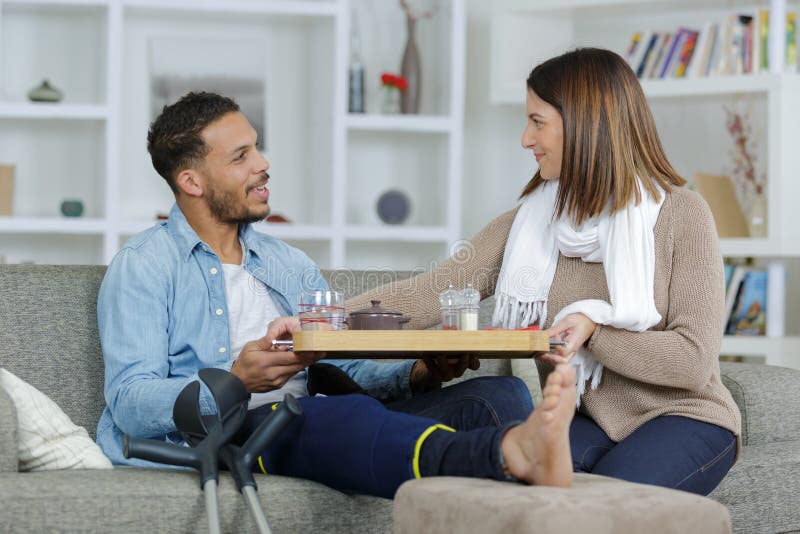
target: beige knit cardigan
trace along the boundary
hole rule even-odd
[[[741,436],[741,415],[731,395],[721,382],[718,358],[723,330],[724,298],[724,270],[715,225],[708,206],[698,194],[683,188],[676,188],[667,194],[654,230],[655,246],[654,301],[662,320],[648,331],[636,333],[599,324],[587,344],[594,357],[604,365],[602,381],[596,390],[587,389],[579,411],[589,416],[615,441],[622,440],[647,421],[662,415],[678,415],[719,425]],[[368,306],[370,300],[377,299],[387,308],[399,311],[413,318],[407,328],[424,329],[440,321],[438,295],[452,281],[458,288],[471,281],[483,298],[493,295],[509,232],[516,213],[515,208],[496,218],[452,257],[429,272],[407,280],[391,283],[348,300],[345,307],[350,311]],[[602,263],[590,263],[560,255],[549,294],[547,327],[562,308],[575,301],[585,299],[610,300]],[[551,366],[537,361],[540,377],[545,377]]]

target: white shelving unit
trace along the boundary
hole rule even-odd
[[[51,104],[41,103],[37,104],[27,103],[5,103],[0,105],[0,117],[7,119],[14,119],[89,120],[105,121],[109,114],[108,106],[87,104]]]
[[[348,114],[346,121],[347,128],[353,131],[398,131],[424,133],[449,133],[453,130],[452,121],[449,117],[425,116],[406,116],[402,115],[392,116],[376,114],[370,115]]]
[[[599,46],[623,53],[634,31],[674,31],[678,26],[701,27],[705,21],[721,21],[725,14],[757,7],[770,10],[770,50],[780,50],[781,54],[770,54],[770,72],[747,75],[698,78],[642,80],[642,86],[649,99],[668,155],[680,173],[692,182],[695,171],[726,175],[724,164],[729,156],[720,140],[727,139],[722,106],[746,105],[753,109],[754,132],[761,158],[760,170],[767,178],[768,227],[766,238],[721,239],[722,256],[757,258],[770,272],[767,305],[767,335],[762,337],[725,336],[721,353],[761,358],[767,363],[800,368],[800,331],[786,331],[784,282],[788,264],[800,256],[800,216],[795,199],[800,198],[800,184],[795,175],[800,166],[800,152],[794,148],[800,129],[800,76],[784,72],[782,55],[784,34],[782,21],[788,5],[785,0],[745,2],[725,0],[543,0],[535,1],[507,0],[492,22],[492,54],[490,96],[493,103],[521,105],[524,95],[519,88],[533,65],[576,46]],[[783,298],[772,298],[778,291]]]
[[[256,228],[307,250],[325,268],[380,265],[406,269],[441,258],[460,236],[466,15],[463,0],[444,0],[434,20],[418,24],[417,40],[423,59],[422,109],[420,115],[349,114],[347,108],[350,25],[353,12],[361,18],[365,47],[370,47],[367,65],[372,84],[382,70],[398,71],[405,38],[405,19],[396,4],[355,0],[0,0],[0,163],[16,165],[14,217],[0,217],[0,257],[6,261],[53,261],[62,246],[68,262],[107,264],[128,237],[153,225],[157,214],[168,211],[173,195],[152,169],[144,145],[150,114],[151,41],[166,36],[227,40],[263,46],[267,97],[266,154],[271,163],[272,212],[287,215],[292,224],[260,223]],[[404,225],[382,225],[374,212],[378,193],[393,189],[405,191],[412,201],[412,216]],[[28,103],[25,93],[45,77],[64,91],[65,101],[55,104]],[[73,197],[84,201],[84,217],[72,219],[59,216],[59,202]],[[56,60],[41,52],[42,48],[60,52]],[[395,28],[371,36],[372,27]],[[42,138],[48,157],[36,150]],[[370,46],[369,38],[380,39],[382,46]],[[368,16],[377,21],[365,31]],[[407,262],[392,266],[389,262],[397,258]]]
[[[13,234],[56,234],[93,235],[102,236],[106,227],[105,219],[95,218],[83,218],[69,219],[50,217],[0,217],[0,233]]]

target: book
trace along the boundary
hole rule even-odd
[[[643,37],[642,32],[635,32],[632,37],[630,42],[626,50],[625,58],[629,65],[631,64],[631,59],[637,48],[640,44]],[[631,65],[632,69],[634,67]]]
[[[766,335],[770,337],[783,337],[785,334],[785,313],[787,292],[786,291],[786,266],[784,262],[780,261],[769,261],[767,268],[767,302],[769,306],[766,321]]]
[[[744,50],[745,44],[745,28],[740,17],[736,15],[733,25],[731,46],[728,59],[728,74],[734,74],[739,75],[745,72]]]
[[[711,47],[715,38],[716,28],[716,24],[709,22],[705,23],[698,36],[694,54],[689,66],[687,76],[695,78],[705,76],[706,69]]]
[[[729,333],[728,328],[732,314],[738,299],[743,281],[748,270],[746,267],[740,265],[736,265],[731,275],[730,281],[726,289],[724,317],[725,333]]]
[[[657,60],[652,66],[651,71],[648,76],[650,78],[659,78],[664,65],[668,58],[669,53],[676,38],[678,31],[674,32],[669,32],[664,35],[660,49],[657,54]]]
[[[14,182],[15,166],[11,165],[6,165],[0,164],[0,216],[9,216],[13,215]]]
[[[759,57],[759,71],[765,72],[769,71],[769,9],[762,9],[758,11],[759,25],[759,30],[758,41],[760,46]]]
[[[659,39],[653,52],[651,55],[652,60],[649,61],[644,73],[643,77],[648,78],[653,78],[656,76],[657,70],[662,63],[672,34],[668,32],[660,34]]]
[[[736,308],[732,315],[729,325],[729,332],[734,335],[766,335],[767,272],[762,270],[748,270],[741,285]]]
[[[637,78],[642,78],[648,64],[648,60],[652,61],[652,54],[657,42],[659,42],[659,33],[652,33],[646,45],[644,53],[636,68],[636,72]]]
[[[628,62],[635,74],[645,55],[646,49],[654,32],[649,31],[645,31],[641,33],[641,38],[638,44],[634,48],[628,60]]]
[[[762,49],[760,37],[760,14],[759,10],[755,10],[751,13],[752,19],[749,30],[750,49],[749,54],[750,61],[749,68],[751,73],[757,73],[761,71],[761,49]]]
[[[678,60],[674,73],[674,77],[679,78],[684,77],[691,60],[694,53],[696,43],[698,38],[699,32],[695,30],[687,30],[687,32]]]
[[[677,62],[677,58],[686,36],[687,30],[681,27],[677,31],[669,49],[666,57],[659,74],[658,78],[663,78],[668,77]]]
[[[797,72],[798,66],[797,43],[797,12],[786,12],[786,38],[785,61],[784,70],[787,72]]]
[[[749,15],[739,15],[739,21],[743,31],[742,52],[743,73],[753,73],[754,57],[754,17]]]
[[[734,31],[737,24],[737,14],[729,14],[723,21],[720,28],[720,36],[719,51],[716,63],[713,70],[713,75],[726,75],[734,73],[733,54]]]
[[[731,279],[735,266],[731,264],[728,263],[724,264],[725,283],[725,287],[726,291],[730,284]]]
[[[715,28],[714,33],[714,38],[709,50],[709,54],[705,66],[705,76],[707,77],[715,74],[715,69],[719,61],[720,52],[722,48],[721,44],[723,37],[724,28],[719,24],[714,24]]]

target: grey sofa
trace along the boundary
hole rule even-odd
[[[90,531],[99,532],[205,532],[207,519],[196,473],[125,468],[102,471],[60,471],[21,473],[17,471],[15,411],[8,396],[0,389],[0,532]],[[93,437],[103,405],[103,366],[96,321],[96,296],[105,268],[97,266],[0,266],[0,365],[49,395],[78,424],[86,428]],[[800,370],[744,364],[723,364],[723,377],[742,411],[745,448],[737,465],[711,497],[729,508],[735,533],[800,531],[800,511],[797,498],[800,493]],[[346,495],[316,483],[278,476],[258,477],[259,495],[274,532],[387,532],[392,530],[392,501],[374,497]],[[223,530],[230,532],[249,531],[254,528],[245,504],[226,472],[220,480],[219,505]],[[330,277],[334,283],[343,282],[345,292],[355,294],[386,279],[357,272],[354,276]],[[507,361],[483,361],[481,374],[506,374],[511,371]],[[490,304],[482,305],[482,317]]]

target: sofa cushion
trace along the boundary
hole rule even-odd
[[[581,532],[596,534],[616,534],[650,532],[683,534],[687,532],[701,532],[705,534],[726,533],[731,531],[730,517],[724,506],[710,499],[685,492],[626,482],[594,475],[579,474],[569,489],[506,483],[489,480],[442,477],[415,480],[403,483],[394,500],[394,534],[413,534],[419,532],[430,534],[457,532],[505,533]]]
[[[95,437],[96,426],[105,404],[103,396],[104,370],[97,323],[96,306],[98,290],[105,272],[105,266],[33,265],[3,265],[0,271],[0,300],[4,307],[4,313],[0,313],[0,365],[49,396],[78,425],[87,429],[91,437]]]
[[[798,421],[800,410],[800,395],[795,394],[800,390],[800,370],[791,369],[769,365],[721,362],[722,381],[729,390],[740,409],[742,417],[742,436],[744,445],[760,444],[783,441],[800,441],[800,425]]]
[[[800,490],[800,441],[781,442],[745,446],[740,459],[710,496],[728,507],[732,517],[735,531],[743,534],[754,532],[800,532],[800,513],[798,513],[798,497]]]
[[[14,532],[16,528],[28,532],[155,532],[162,533],[185,532],[207,532],[208,526],[203,494],[197,472],[117,467],[110,471],[56,471],[44,473],[17,473],[3,474],[3,482],[0,486],[0,500],[3,504],[0,516],[0,532]],[[273,532],[336,533],[378,533],[391,531],[391,500],[374,497],[346,495],[316,483],[292,478],[256,474],[259,498]],[[229,473],[221,473],[218,493],[220,521],[223,533],[255,532],[255,526],[243,496],[238,493]]]
[[[15,405],[4,389],[0,387],[0,472],[14,472],[18,470],[18,460],[17,445],[18,441],[17,432],[17,422]]]
[[[111,469],[111,463],[94,441],[90,439],[86,430],[74,424],[64,412],[47,396],[5,369],[0,368],[0,389],[4,390],[12,400],[16,410],[19,471],[32,471],[66,469]]]

